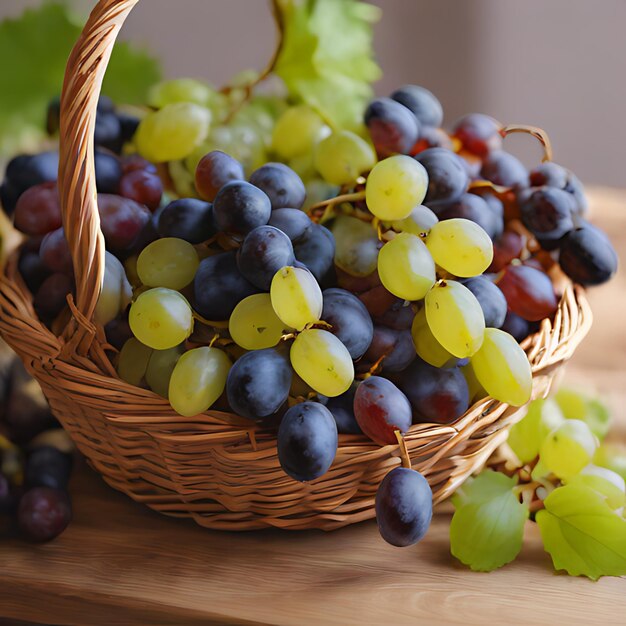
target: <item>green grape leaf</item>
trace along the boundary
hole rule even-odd
[[[458,491],[453,500],[456,507],[450,526],[451,554],[475,571],[492,571],[515,559],[522,546],[524,525],[529,514],[528,507],[520,502],[513,491],[516,480],[498,472],[486,471]]]
[[[566,418],[571,419],[577,419],[586,422],[592,431],[600,440],[604,439],[608,432],[610,427],[611,416],[608,408],[597,399],[590,398],[576,391],[570,389],[562,388],[555,394],[554,399]]]
[[[361,122],[363,110],[372,93],[370,83],[380,78],[380,70],[373,59],[372,46],[372,24],[380,18],[380,8],[355,0],[277,0],[284,29],[283,44],[273,71],[282,78],[291,96],[306,103],[317,111],[334,128],[356,129]]]
[[[536,518],[542,537],[544,548],[551,556],[555,569],[564,570],[571,575],[583,575],[595,580],[604,575],[621,576],[626,575],[626,520],[618,514],[611,510],[604,497],[589,487],[578,484],[568,484],[553,491],[544,501],[545,509],[538,512]]]

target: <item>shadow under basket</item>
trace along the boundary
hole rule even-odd
[[[191,517],[200,525],[214,529],[245,530],[269,527],[330,530],[374,517],[375,492],[385,475],[400,463],[398,446],[381,447],[362,436],[340,434],[338,451],[333,465],[323,477],[309,483],[299,483],[286,476],[278,463],[275,434],[237,416],[212,411],[190,418],[180,417],[161,396],[119,380],[106,354],[103,330],[91,322],[104,270],[104,243],[99,225],[93,162],[93,134],[97,102],[103,75],[119,28],[137,0],[101,0],[93,11],[69,59],[62,99],[59,184],[64,226],[73,257],[76,279],[76,300],[70,302],[71,319],[59,338],[37,319],[31,295],[17,272],[17,253],[10,257],[0,280],[0,332],[41,385],[53,411],[81,451],[109,485],[157,511],[171,516]],[[506,437],[508,427],[523,417],[524,410],[487,398],[476,403],[457,421],[449,425],[417,424],[404,436],[413,468],[423,473],[431,485],[436,503],[446,498],[485,462]],[[583,289],[563,281],[562,296],[554,320],[543,320],[540,330],[522,343],[533,369],[533,398],[547,395],[559,367],[569,359],[591,325],[591,314]]]

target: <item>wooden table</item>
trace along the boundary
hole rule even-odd
[[[396,549],[380,540],[374,521],[327,534],[315,531],[294,533],[269,531],[239,534],[204,531],[191,523],[163,518],[109,489],[86,467],[74,472],[72,491],[76,519],[59,539],[46,545],[31,545],[16,539],[0,544],[0,617],[58,624],[96,625],[293,624],[557,624],[626,623],[626,580],[605,578],[596,583],[553,573],[550,557],[543,551],[536,526],[528,522],[524,547],[516,562],[490,574],[471,573],[450,556],[448,537],[449,513],[438,513],[426,538],[414,548]],[[613,437],[626,438],[626,272],[622,271],[611,284],[590,293],[596,319],[591,333],[570,364],[565,381],[599,392],[613,408],[616,417]],[[595,190],[596,222],[606,229],[626,259],[626,194],[605,190]]]

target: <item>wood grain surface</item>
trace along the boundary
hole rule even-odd
[[[595,583],[554,573],[549,556],[543,551],[536,526],[528,522],[523,551],[515,562],[491,574],[472,573],[450,557],[448,537],[449,514],[444,511],[436,515],[427,537],[415,548],[397,549],[382,542],[373,521],[330,533],[265,531],[236,534],[203,530],[186,521],[164,518],[112,491],[85,466],[75,470],[71,486],[75,519],[60,539],[45,545],[32,545],[15,538],[0,542],[0,617],[52,624],[94,625],[297,624],[613,624],[626,623],[626,579],[606,578]],[[626,439],[626,276],[623,268],[611,284],[590,292],[595,318],[593,329],[569,365],[563,382],[598,392],[612,407],[616,418],[612,437]],[[626,257],[626,192],[593,190],[594,221],[610,233],[623,261]]]

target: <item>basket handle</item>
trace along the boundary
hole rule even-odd
[[[63,334],[84,353],[89,350],[95,331],[87,327],[93,316],[103,281],[105,261],[105,246],[100,227],[95,179],[94,152],[94,134],[97,104],[104,76],[116,38],[126,18],[139,0],[99,0],[90,15],[68,59],[61,97],[60,135],[58,185],[64,226],[74,266],[76,289],[75,313]],[[85,343],[75,334],[91,336]]]

